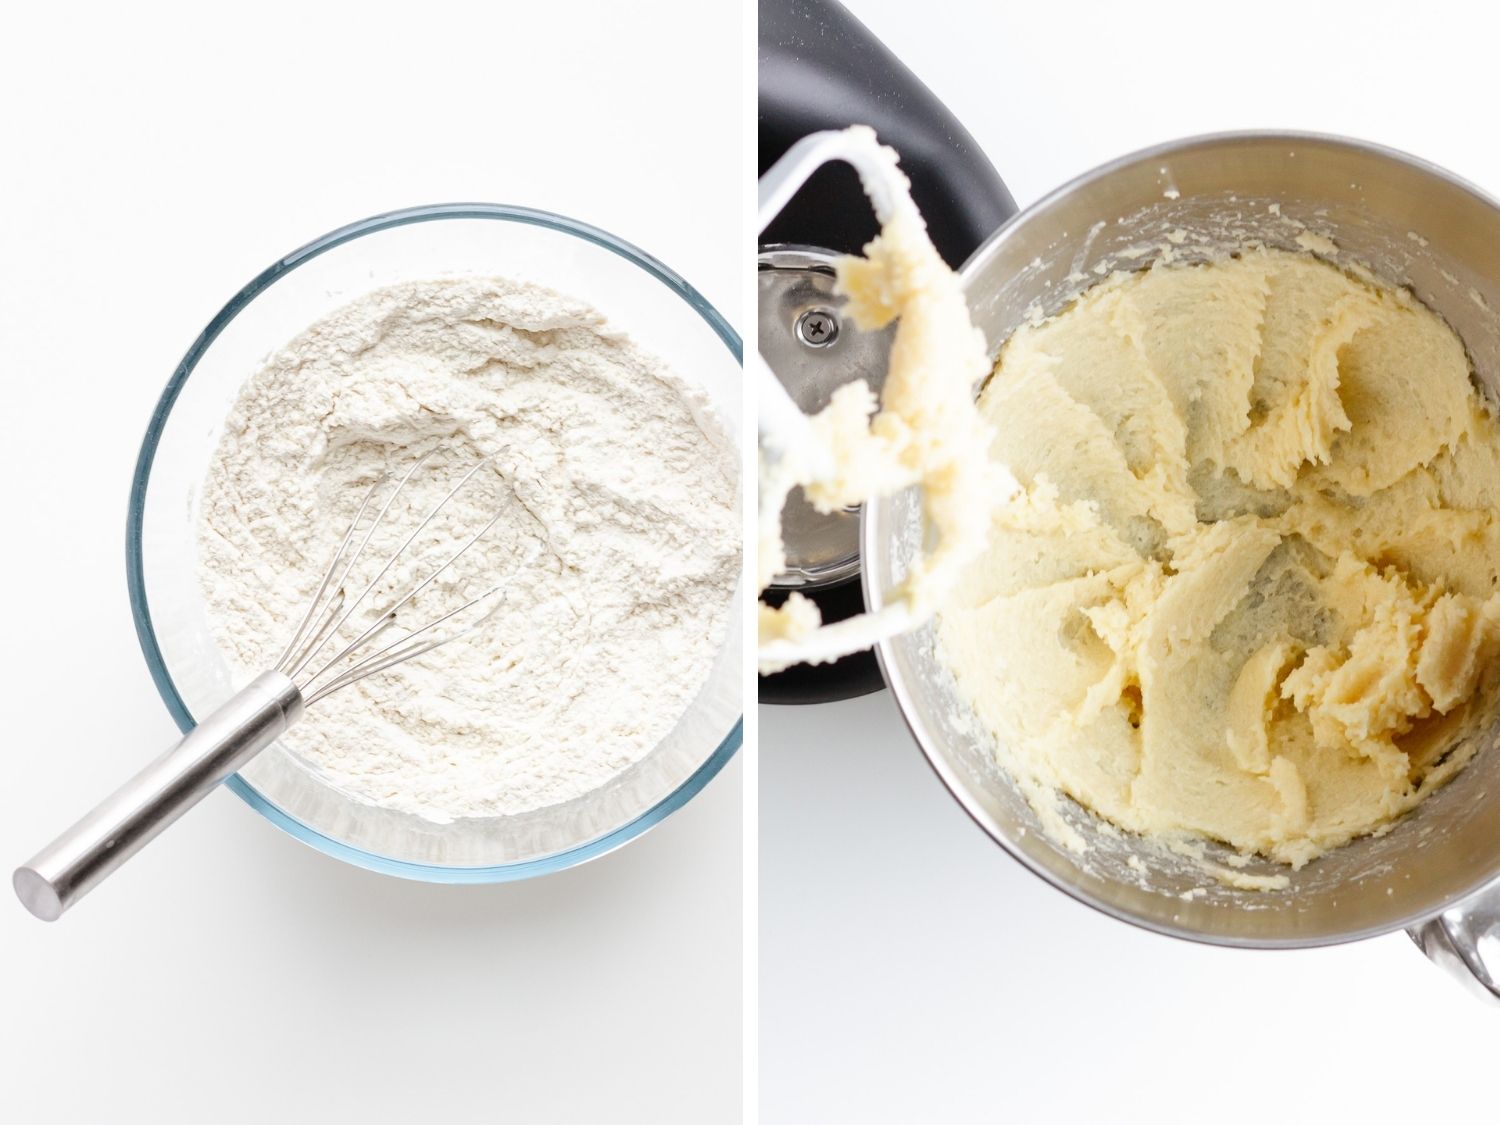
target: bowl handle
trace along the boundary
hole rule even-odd
[[[1494,1003],[1500,1003],[1500,882],[1496,882],[1421,925],[1407,931],[1410,937],[1431,961],[1443,968],[1477,995]]]

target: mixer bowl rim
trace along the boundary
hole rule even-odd
[[[190,346],[161,393],[148,424],[133,473],[126,526],[126,577],[133,621],[149,672],[172,718],[185,734],[197,724],[171,678],[154,630],[146,590],[142,539],[146,496],[156,452],[173,407],[192,371],[220,334],[251,301],[280,278],[321,255],[355,239],[402,226],[453,219],[506,221],[541,227],[591,243],[632,263],[678,296],[700,316],[739,364],[744,364],[741,338],[720,312],[683,277],[637,246],[593,225],[548,211],[524,206],[479,202],[456,202],[396,209],[347,224],[319,237],[278,259],[241,288],[215,315]],[[507,864],[480,866],[446,866],[394,859],[337,840],[295,818],[265,797],[238,772],[224,783],[255,810],[297,840],[338,859],[372,871],[418,881],[455,884],[505,883],[562,870],[615,850],[656,825],[702,790],[734,755],[742,743],[743,719],[741,715],[708,757],[676,789],[626,823],[598,837],[556,853]]]
[[[1199,149],[1251,143],[1312,144],[1345,150],[1402,164],[1442,181],[1466,193],[1483,205],[1500,212],[1500,199],[1466,179],[1430,161],[1400,149],[1344,135],[1314,131],[1249,129],[1211,132],[1165,141],[1119,156],[1086,171],[1058,186],[1018,212],[993,232],[968,257],[958,271],[965,283],[1025,219],[1050,207],[1074,192],[1134,165]]]
[[[1416,927],[1463,902],[1496,881],[1494,872],[1454,895],[1436,909],[1416,913],[1376,925],[1308,937],[1222,936],[1123,911],[1033,860],[991,820],[935,746],[918,717],[912,696],[896,667],[890,648],[892,640],[878,642],[875,651],[880,670],[907,728],[942,785],[977,826],[1023,867],[1080,903],[1110,917],[1155,933],[1199,944],[1246,949],[1296,949],[1341,945]],[[1468,181],[1435,164],[1395,148],[1335,134],[1282,130],[1233,130],[1194,135],[1149,146],[1102,163],[1055,188],[1002,224],[971,254],[958,272],[965,291],[990,258],[1026,223],[1074,193],[1129,167],[1194,150],[1247,143],[1310,144],[1343,149],[1407,166],[1461,190],[1500,215],[1500,200]],[[861,508],[861,558],[875,558],[874,524],[868,503]],[[882,592],[874,588],[868,567],[861,567],[861,582],[867,605],[873,610],[883,603]]]

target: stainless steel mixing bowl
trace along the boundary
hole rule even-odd
[[[1500,397],[1500,204],[1446,172],[1404,154],[1364,143],[1316,135],[1255,133],[1208,136],[1167,144],[1110,163],[1057,190],[996,231],[961,271],[975,319],[994,354],[1034,305],[1050,315],[1110,269],[1144,267],[1167,247],[1180,261],[1208,258],[1250,242],[1313,251],[1342,265],[1365,267],[1387,282],[1408,287],[1457,330],[1489,395]],[[979,729],[936,651],[931,626],[879,646],[882,669],[906,721],[938,775],[970,815],[1007,851],[1055,886],[1110,915],[1171,936],[1242,947],[1302,947],[1343,942],[1407,928],[1427,953],[1488,995],[1500,998],[1500,751],[1500,723],[1480,730],[1478,754],[1456,778],[1383,836],[1360,839],[1294,872],[1259,860],[1247,872],[1290,875],[1285,891],[1249,891],[1213,884],[1199,865],[1146,840],[1117,832],[1069,801],[1061,812],[1089,844],[1081,855],[1059,845],[993,758],[991,738]],[[873,610],[903,576],[924,535],[916,497],[911,492],[865,507],[861,545],[865,597]],[[1225,858],[1225,849],[1208,846],[1208,859]]]

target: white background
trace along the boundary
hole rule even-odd
[[[1022,870],[972,825],[929,772],[886,695],[811,709],[761,708],[761,1109],[768,1123],[980,1121],[1293,1123],[1492,1120],[1500,1019],[1426,962],[1404,935],[1319,952],[1259,953],[1198,947],[1145,933],[1087,910]],[[1488,5],[1430,3],[911,3],[907,0],[849,0],[849,7],[924,80],[976,137],[1022,205],[1098,163],[1150,143],[1223,128],[1284,127],[1348,133],[1418,153],[1500,194],[1500,145],[1494,123],[1493,52],[1500,26]]]
[[[424,3],[416,4],[28,4],[9,8],[0,46],[0,335],[5,431],[0,453],[5,621],[0,854],[8,871],[175,736],[133,636],[122,572],[128,476],[155,400],[178,358],[221,303],[273,258],[342,223],[393,207],[462,198],[527,204],[575,215],[638,243],[679,271],[738,322],[742,164],[740,113],[740,14],[733,3]],[[214,795],[61,922],[48,927],[0,900],[0,1120],[23,1125],[104,1123],[735,1121],[740,1099],[740,769],[737,761],[683,811],[625,850],[575,870],[523,884],[472,888],[410,884],[350,868],[287,838],[227,792]]]

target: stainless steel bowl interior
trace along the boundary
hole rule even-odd
[[[1178,261],[1202,260],[1254,243],[1308,251],[1411,290],[1458,330],[1486,392],[1500,400],[1500,209],[1495,202],[1441,170],[1389,149],[1321,136],[1245,134],[1196,138],[1135,154],[1096,170],[1053,193],[992,236],[961,271],[973,311],[993,354],[1032,309],[1053,314],[1099,277],[1116,269],[1142,268],[1168,252]],[[1490,794],[1500,794],[1500,727],[1484,724],[1475,758],[1458,777],[1384,835],[1356,841],[1294,872],[1264,861],[1251,862],[1247,874],[1289,874],[1285,891],[1247,891],[1219,885],[1195,862],[1149,841],[1119,833],[1069,800],[1060,812],[1088,843],[1081,855],[1059,845],[993,758],[991,741],[956,694],[929,627],[879,646],[880,663],[907,721],[937,773],[975,820],[1014,856],[1060,888],[1107,913],[1160,932],[1215,943],[1266,947],[1326,944],[1391,931],[1430,917],[1500,875],[1500,818]],[[910,492],[866,507],[862,535],[865,593],[872,609],[903,576],[923,537],[917,497]],[[1209,860],[1229,853],[1209,845]]]

